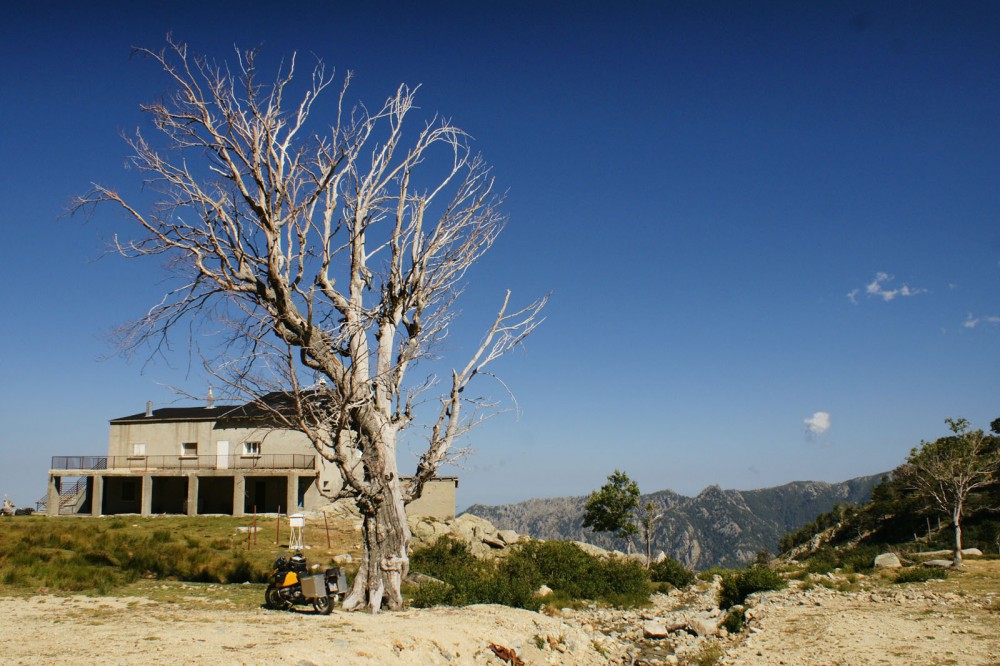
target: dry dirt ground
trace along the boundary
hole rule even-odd
[[[722,663],[752,666],[814,664],[845,666],[859,664],[905,666],[957,664],[962,665],[1000,665],[1000,590],[967,594],[947,592],[949,582],[906,585],[901,591],[889,588],[842,593],[827,590],[790,594],[785,598],[761,604],[762,616],[737,646],[728,650]]]
[[[329,616],[255,609],[256,586],[234,601],[225,586],[214,586],[213,594],[196,585],[183,585],[162,599],[155,585],[133,597],[100,597],[44,595],[0,597],[0,662],[12,664],[297,664],[503,664],[489,645],[513,649],[525,664],[580,664],[631,663],[637,654],[622,636],[608,637],[598,631],[585,611],[558,617],[494,606],[417,610],[373,616],[336,611]],[[887,664],[891,665],[1000,664],[1000,561],[970,563],[968,573],[953,576],[947,581],[897,586],[873,579],[860,580],[860,586],[842,592],[818,585],[809,590],[792,589],[764,594],[745,633],[722,639],[690,639],[679,663],[823,665]],[[642,651],[643,663],[676,663],[665,638],[661,658]],[[669,612],[670,597],[658,595],[656,606],[640,612],[647,617]]]
[[[490,643],[515,650],[527,663],[605,664],[608,660],[595,649],[589,634],[560,620],[532,612],[493,606],[429,609],[374,615],[338,612],[322,617],[304,609],[300,612],[234,609],[221,601],[216,609],[194,601],[191,608],[182,603],[163,603],[141,598],[40,596],[0,598],[0,662],[9,664],[295,664],[300,666],[335,664],[502,664],[489,648]],[[544,640],[545,651],[537,647]]]

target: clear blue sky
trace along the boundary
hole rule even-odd
[[[188,367],[183,345],[171,364],[128,362],[115,356],[103,334],[147,309],[157,298],[160,266],[101,256],[103,244],[125,221],[109,211],[91,219],[59,219],[68,201],[95,180],[135,194],[136,176],[123,169],[127,149],[118,136],[144,123],[137,106],[165,92],[167,82],[150,62],[129,57],[132,44],[159,48],[169,30],[198,52],[226,58],[234,46],[261,46],[271,62],[298,50],[356,74],[353,96],[377,104],[401,82],[423,85],[419,99],[427,111],[440,111],[473,135],[508,195],[509,227],[491,255],[471,275],[450,351],[460,358],[508,286],[522,301],[552,291],[547,320],[526,346],[495,367],[519,398],[521,416],[501,416],[467,438],[475,451],[460,470],[459,506],[590,492],[615,468],[626,470],[647,491],[669,488],[692,495],[710,484],[747,489],[806,479],[834,481],[893,468],[918,441],[943,435],[945,417],[963,416],[984,429],[1000,412],[1000,9],[996,2],[761,2],[385,3],[9,2],[0,29],[0,194],[4,247],[1,268],[0,492],[25,505],[43,495],[50,455],[105,453],[109,419],[175,400],[167,384],[199,393],[208,382]]]

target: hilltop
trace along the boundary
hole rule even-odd
[[[710,486],[693,498],[666,490],[644,495],[642,501],[653,501],[665,514],[655,532],[654,550],[661,550],[688,567],[702,569],[714,566],[739,566],[751,561],[759,550],[777,552],[780,540],[786,533],[796,530],[839,504],[864,504],[884,475],[879,474],[851,479],[835,484],[813,481],[799,481],[772,488],[752,490],[725,490],[716,485]],[[519,503],[493,506],[476,504],[463,512],[484,518],[500,529],[510,529],[536,538],[584,541],[609,549],[625,550],[623,542],[606,534],[596,534],[582,525],[585,496],[526,500]]]

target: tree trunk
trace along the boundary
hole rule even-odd
[[[350,594],[345,599],[343,604],[344,610],[359,610],[366,609],[373,613],[378,613],[384,603],[391,610],[402,609],[401,583],[408,573],[409,560],[407,554],[411,538],[405,512],[402,491],[397,475],[385,485],[382,503],[359,501],[362,514],[363,553],[361,563]]]
[[[959,506],[954,513],[953,519],[955,530],[955,548],[953,562],[953,568],[961,567],[963,563],[962,552],[961,512],[961,507]]]

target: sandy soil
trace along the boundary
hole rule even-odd
[[[669,645],[692,658],[704,647],[716,646],[725,653],[717,663],[745,665],[881,665],[1000,664],[1000,561],[973,564],[971,575],[953,576],[946,582],[898,586],[868,581],[859,589],[841,592],[822,587],[766,593],[753,609],[748,631],[736,637],[700,638],[681,633],[650,649],[648,641],[636,649],[628,635],[642,636],[641,621],[678,611],[672,596],[657,595],[655,607],[630,611],[578,611],[559,617],[496,606],[416,610],[372,616],[335,610],[331,616],[319,616],[306,609],[296,612],[271,611],[204,596],[192,588],[190,595],[163,602],[144,597],[100,597],[37,595],[28,597],[0,597],[0,661],[6,664],[293,664],[300,666],[335,664],[502,664],[489,645],[513,649],[524,664],[678,663]],[[623,628],[606,635],[594,628],[610,616]]]
[[[727,652],[726,663],[750,666],[815,664],[852,666],[858,664],[903,666],[957,664],[966,665],[1000,665],[1000,613],[991,609],[992,599],[977,597],[943,596],[931,599],[918,595],[899,594],[874,596],[831,594],[815,599],[806,598],[769,608],[756,627],[740,646]]]
[[[0,617],[4,618],[0,639],[0,661],[6,664],[295,664],[300,666],[334,664],[503,664],[489,648],[490,642],[513,649],[528,664],[570,663],[577,664],[605,664],[608,660],[595,650],[591,636],[577,627],[537,613],[494,606],[431,609],[373,615],[335,611],[329,616],[318,616],[304,609],[300,612],[195,607],[131,598],[39,595],[27,598],[0,598]],[[546,641],[545,651],[536,646],[538,639]]]

